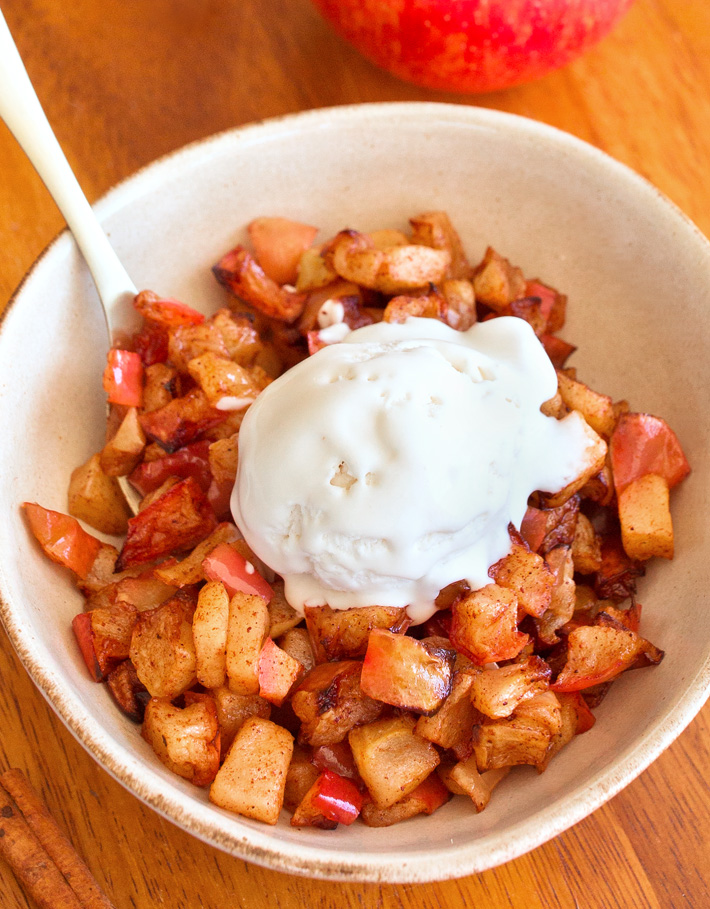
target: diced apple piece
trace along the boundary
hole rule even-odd
[[[557,371],[559,393],[568,409],[580,412],[588,424],[600,435],[607,439],[611,437],[617,421],[617,415],[614,409],[611,397],[593,390],[583,383],[567,375],[564,371]]]
[[[153,697],[175,699],[196,682],[196,658],[191,625],[188,620],[190,610],[181,599],[175,597],[155,609],[139,614],[132,636],[129,655],[140,680]]]
[[[150,697],[144,685],[140,682],[135,669],[130,659],[126,659],[109,672],[106,680],[109,689],[119,707],[126,716],[134,722],[142,723],[144,717],[145,709]]]
[[[471,692],[471,702],[476,709],[490,718],[497,719],[510,716],[522,701],[548,688],[551,672],[549,665],[540,657],[533,655],[522,662],[511,663],[501,667],[484,669],[473,677]]]
[[[243,410],[255,400],[262,388],[261,384],[256,380],[249,368],[241,366],[230,359],[216,356],[210,352],[188,361],[188,372],[195,380],[205,394],[211,406],[224,410]]]
[[[458,790],[457,794],[465,794],[470,797],[477,812],[481,811],[488,805],[494,788],[509,773],[510,767],[503,767],[482,773],[478,771],[475,754],[467,759],[456,764],[441,774],[446,786],[452,781]]]
[[[297,268],[297,277],[295,285],[298,292],[311,292],[326,287],[337,279],[337,273],[330,266],[321,255],[321,248],[313,247],[304,251],[301,256]]]
[[[473,280],[476,298],[495,311],[502,311],[514,300],[523,296],[525,292],[525,281],[521,270],[511,265],[509,261],[500,255],[493,248],[488,247],[482,261],[475,269]]]
[[[148,289],[137,294],[134,300],[134,305],[138,312],[147,320],[171,328],[187,324],[198,324],[204,322],[204,315],[186,304],[173,298],[165,298]]]
[[[162,449],[159,456],[146,459],[131,472],[128,479],[132,486],[144,497],[161,486],[169,478],[183,479],[189,476],[193,477],[205,493],[208,489],[212,480],[208,457],[210,443],[206,439],[183,446],[173,453],[166,454]]]
[[[162,407],[143,414],[140,418],[141,426],[146,436],[161,445],[164,450],[171,453],[195,440],[202,434],[224,422],[228,415],[228,411],[221,411],[214,408],[201,388],[194,388],[182,397],[174,398]]]
[[[328,262],[340,276],[359,285],[391,295],[440,283],[444,277],[450,263],[450,254],[444,250],[437,250],[423,245],[397,245],[379,250],[368,236],[347,229],[339,233],[329,244],[324,253]]]
[[[381,714],[384,705],[363,694],[360,687],[361,662],[350,660],[319,664],[306,674],[291,697],[291,707],[301,721],[299,740],[315,747],[342,741],[354,726],[373,721]]]
[[[149,505],[128,521],[128,533],[118,561],[119,570],[134,565],[155,560],[172,552],[193,548],[215,529],[217,522],[213,512],[198,484],[191,476],[172,486]]]
[[[520,532],[523,539],[533,551],[543,554],[560,545],[570,545],[573,541],[577,525],[577,516],[579,512],[579,497],[574,495],[559,507],[539,509],[529,505],[521,523]]]
[[[96,453],[86,463],[72,471],[68,493],[68,509],[70,514],[88,524],[101,532],[112,535],[117,535],[125,533],[130,510],[115,478],[104,473],[100,463],[100,454]]]
[[[471,276],[471,267],[468,261],[459,235],[446,212],[442,211],[428,211],[415,216],[409,219],[412,229],[411,243],[419,245],[425,245],[437,249],[446,250],[450,257],[450,263],[446,277],[450,279],[465,279]]]
[[[457,670],[454,674],[451,692],[437,712],[430,716],[419,716],[415,730],[417,734],[439,746],[446,749],[452,748],[470,736],[473,726],[478,720],[479,714],[471,700],[471,690],[477,671]]]
[[[253,716],[269,719],[271,712],[271,705],[258,695],[243,695],[235,693],[224,685],[211,691],[215,704],[221,732],[221,745],[222,757],[225,756],[238,730],[246,719]]]
[[[402,323],[411,317],[432,318],[447,322],[448,306],[444,297],[436,291],[428,294],[415,296],[405,295],[398,295],[391,298],[384,309],[383,321],[394,323]]]
[[[210,789],[209,798],[215,804],[229,811],[273,825],[277,823],[283,802],[286,778],[293,750],[293,738],[287,730],[266,719],[251,717],[245,721],[239,730],[225,759]]]
[[[314,652],[318,661],[351,659],[365,655],[371,630],[378,628],[384,628],[395,633],[404,632],[411,623],[405,609],[379,606],[334,610],[327,606],[305,607],[306,625],[310,634]]]
[[[489,575],[497,585],[510,590],[516,595],[518,604],[527,614],[539,617],[549,607],[555,582],[554,576],[542,557],[533,551],[520,539],[513,539],[511,552],[492,566],[489,570]]]
[[[641,561],[654,557],[672,559],[674,554],[674,535],[670,510],[668,481],[658,474],[648,474],[633,481],[624,487],[618,498],[618,505],[623,547],[629,557]]]
[[[137,613],[135,607],[122,603],[115,603],[105,607],[92,609],[75,616],[71,625],[88,669],[95,681],[102,681],[111,670],[129,657],[132,634],[137,621]]]
[[[538,635],[543,642],[549,645],[556,644],[558,640],[557,631],[565,625],[572,618],[576,605],[576,586],[574,580],[574,566],[571,546],[559,546],[546,554],[546,561],[552,572],[555,579],[555,585],[553,589],[549,607],[543,615],[535,620]]]
[[[182,709],[173,705],[168,698],[154,698],[149,701],[145,711],[142,734],[160,759],[171,771],[199,786],[207,786],[214,780],[219,767],[220,753],[220,735],[214,703],[210,697],[197,701]]]
[[[312,244],[318,232],[318,228],[281,217],[259,217],[247,224],[247,230],[253,246],[256,259],[266,275],[278,284],[292,284],[296,281],[298,265],[302,255]]]
[[[304,668],[302,664],[283,650],[268,636],[259,655],[258,668],[259,693],[264,699],[277,706],[281,705],[298,679],[303,674]]]
[[[426,779],[439,763],[439,755],[434,745],[416,734],[414,730],[416,722],[411,716],[404,715],[399,717],[379,720],[353,729],[349,734],[349,741],[358,770],[377,806],[381,808],[386,808],[396,803],[412,792]]]
[[[601,566],[601,548],[600,541],[590,519],[580,512],[577,519],[577,526],[572,545],[572,555],[575,571],[581,574],[594,574]]]
[[[100,454],[100,467],[107,476],[126,476],[135,468],[142,454],[146,444],[146,438],[139,421],[137,408],[132,407],[128,409],[115,434],[105,445]]]
[[[310,671],[316,664],[315,658],[312,647],[309,634],[305,627],[300,626],[289,629],[278,638],[277,642],[283,650],[303,665],[306,672]]]
[[[157,410],[170,403],[177,394],[178,380],[177,370],[162,362],[159,362],[148,366],[145,371],[145,380],[141,413],[146,414]],[[142,427],[139,420],[140,431],[143,432]]]
[[[479,665],[516,657],[529,641],[528,635],[517,631],[518,602],[513,592],[496,584],[491,584],[470,593],[452,605],[451,641],[454,646]]]
[[[610,681],[628,668],[660,663],[664,653],[646,640],[620,623],[600,613],[595,625],[578,627],[571,631],[567,640],[568,646],[566,663],[551,687],[554,691],[569,692],[578,691]]]
[[[204,579],[203,561],[219,544],[235,542],[240,534],[234,524],[227,522],[222,522],[181,561],[161,564],[154,572],[155,576],[165,584],[179,588],[198,583]]]
[[[475,294],[472,282],[464,279],[454,279],[443,281],[442,291],[446,306],[446,320],[450,326],[460,331],[464,331],[471,327],[477,320]]]
[[[450,793],[442,783],[436,773],[432,773],[409,794],[401,800],[386,808],[380,808],[373,802],[368,802],[362,805],[361,817],[366,825],[372,827],[386,827],[403,821],[420,814],[430,815],[450,799]]]
[[[302,313],[305,303],[305,295],[283,287],[266,275],[264,271],[249,252],[243,246],[237,246],[223,257],[212,269],[219,283],[236,296],[257,309],[270,318],[289,323],[294,322]]]
[[[553,692],[545,692],[523,702],[510,718],[486,722],[475,728],[473,742],[477,768],[482,772],[520,764],[539,765],[544,761],[553,736],[558,733],[561,725],[561,708]]]
[[[387,294],[395,294],[433,284],[440,284],[446,275],[451,261],[451,256],[448,250],[436,249],[420,245],[396,245],[383,250],[383,261],[378,272],[375,289]]]
[[[671,489],[689,474],[690,468],[676,436],[665,421],[652,415],[640,413],[625,413],[620,416],[610,443],[610,457],[617,496],[632,481],[649,474],[656,474],[665,478]]]
[[[370,633],[368,646],[362,669],[361,682],[362,691],[368,696],[394,706],[429,715],[439,709],[451,691],[455,651],[431,642],[393,633],[385,629],[376,628]]]
[[[268,604],[269,615],[270,619],[269,634],[271,638],[276,639],[301,622],[303,618],[287,603],[284,592],[284,586],[282,581],[275,581],[272,585],[273,595]]]
[[[363,796],[359,789],[349,780],[330,770],[321,772],[296,809],[291,821],[292,826],[315,826],[326,827],[341,823],[347,826],[354,822],[359,815],[363,802]],[[319,822],[321,817],[330,822],[330,825],[325,825]]]
[[[286,776],[284,799],[284,808],[293,813],[302,802],[306,794],[318,778],[320,771],[311,760],[311,750],[295,744],[293,753]],[[328,829],[333,829],[332,822],[328,825]]]
[[[229,615],[229,597],[223,584],[218,581],[211,581],[201,588],[193,620],[193,635],[196,659],[196,673],[198,682],[206,688],[218,688],[225,684],[226,672],[226,652]]]
[[[46,554],[51,560],[71,569],[80,579],[87,578],[97,557],[104,547],[102,542],[84,530],[75,518],[43,507],[35,503],[24,502],[22,507],[32,532]]]
[[[229,484],[233,485],[236,478],[238,463],[238,435],[235,434],[216,441],[210,444],[208,454],[210,470],[215,481],[219,484]]]
[[[259,656],[269,628],[269,616],[266,604],[262,597],[239,592],[234,594],[229,603],[229,610],[226,657],[226,669],[230,691],[241,694],[259,694]]]

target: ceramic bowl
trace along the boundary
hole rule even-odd
[[[580,348],[571,361],[590,385],[667,419],[678,434],[694,470],[673,496],[677,556],[672,563],[653,564],[640,584],[645,635],[667,652],[661,666],[623,675],[597,712],[597,725],[563,751],[542,775],[527,767],[512,773],[480,816],[459,798],[432,815],[380,830],[358,824],[332,832],[290,828],[286,814],[275,828],[252,822],[213,807],[206,794],[164,769],[131,723],[114,708],[106,688],[89,680],[69,626],[82,601],[65,572],[46,560],[29,536],[18,507],[24,499],[65,511],[68,474],[102,444],[105,406],[100,383],[107,341],[93,284],[70,236],[62,234],[33,267],[7,311],[0,335],[0,504],[3,516],[0,567],[3,622],[27,670],[67,726],[101,765],[138,797],[181,827],[222,850],[275,869],[323,878],[422,882],[481,871],[532,849],[577,822],[625,786],[669,745],[702,706],[710,685],[709,530],[710,247],[694,226],[647,182],[597,150],[550,127],[503,113],[439,104],[384,104],[315,111],[230,131],[188,147],[144,169],[109,193],[96,207],[114,245],[138,286],[154,288],[211,312],[225,301],[209,267],[245,235],[245,225],[257,215],[278,214],[321,226],[324,237],[346,226],[366,230],[386,226],[406,228],[408,216],[432,208],[449,212],[475,262],[488,244],[569,296],[569,318],[563,336]]]

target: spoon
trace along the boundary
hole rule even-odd
[[[137,290],[102,229],[76,178],[51,128],[35,92],[3,15],[0,10],[0,115],[31,161],[62,213],[90,270],[104,312],[109,342],[133,332],[137,327],[138,317],[132,303]],[[137,512],[138,494],[124,477],[118,477],[119,484],[132,511]]]

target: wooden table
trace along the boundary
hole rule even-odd
[[[648,177],[710,235],[710,6],[698,0],[639,0],[614,33],[581,60],[535,84],[476,98],[421,91],[381,72],[340,41],[305,0],[71,0],[2,0],[2,7],[48,115],[90,200],[156,157],[217,131],[257,119],[309,108],[356,102],[402,100],[444,100],[503,109],[550,123],[591,142]],[[0,632],[0,764],[24,767],[119,908],[165,906],[175,909],[238,907],[483,907],[710,907],[710,705],[648,771],[604,807],[555,840],[500,868],[464,879],[437,884],[389,886],[313,882],[245,864],[193,839],[153,813],[108,776],[71,737],[32,684],[4,635]],[[0,122],[0,305],[4,305],[39,253],[63,226],[62,219],[18,146]],[[9,870],[0,864],[0,902],[5,909],[30,905]]]

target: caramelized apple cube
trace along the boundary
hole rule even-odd
[[[196,682],[196,657],[192,629],[189,619],[191,611],[182,599],[175,597],[156,608],[139,614],[131,639],[129,656],[135,667],[140,680],[153,697],[175,699]]]
[[[142,730],[143,737],[151,746],[160,760],[173,772],[199,786],[207,786],[214,780],[219,767],[220,753],[220,737],[215,707],[211,697],[197,701],[182,709],[173,705],[168,698],[154,697],[147,704]]]
[[[96,453],[84,464],[76,468],[71,475],[68,493],[68,512],[103,533],[117,535],[125,533],[130,510],[114,476],[109,476],[102,470],[100,454]]]
[[[128,658],[131,644],[131,639],[137,620],[137,612],[134,606],[123,603],[114,603],[105,607],[95,608],[74,617],[72,627],[87,667],[95,681],[102,681],[111,670]]]
[[[210,581],[200,590],[193,620],[193,635],[196,659],[196,673],[198,682],[206,688],[218,688],[225,684],[226,672],[226,653],[229,616],[229,597],[223,584],[218,581]]]
[[[289,323],[293,322],[302,314],[306,297],[302,294],[283,287],[267,276],[251,254],[243,246],[238,246],[229,252],[212,268],[218,281],[234,295],[257,309],[270,318]]]
[[[226,659],[226,669],[230,691],[241,694],[258,694],[260,690],[259,681],[259,659],[262,647],[269,630],[269,615],[265,601],[261,596],[236,592],[229,602]]]
[[[119,570],[134,565],[155,560],[172,552],[193,548],[214,530],[217,524],[216,518],[199,485],[191,476],[172,486],[162,495],[128,521],[128,533],[117,564]]]
[[[525,282],[522,272],[519,268],[512,266],[508,260],[497,253],[492,247],[488,247],[482,261],[475,269],[473,279],[476,299],[485,304],[495,311],[502,311],[514,300],[523,296],[525,292]]]
[[[663,652],[642,637],[611,618],[603,619],[604,613],[600,613],[595,625],[578,627],[571,631],[567,639],[567,658],[564,666],[551,687],[554,691],[569,692],[582,690],[611,680],[627,669],[640,665],[658,664],[663,657]]]
[[[386,629],[394,633],[404,632],[410,624],[410,620],[405,609],[379,606],[334,610],[327,606],[305,607],[306,625],[310,634],[314,652],[318,661],[352,659],[363,656],[367,649],[370,633],[377,628]]]
[[[512,663],[499,667],[485,669],[473,676],[471,691],[471,702],[476,709],[488,717],[495,719],[509,717],[522,701],[548,688],[551,672],[549,665],[540,657],[533,655],[521,662]]]
[[[617,416],[610,396],[596,392],[583,383],[569,376],[564,372],[558,369],[558,388],[563,401],[569,409],[580,412],[588,424],[600,435],[607,439],[611,437],[617,421]]]
[[[140,418],[141,427],[148,438],[158,443],[166,451],[171,453],[197,439],[200,435],[217,426],[226,420],[228,412],[215,409],[201,388],[194,388],[182,397],[174,398],[168,403],[157,409],[143,414]]]
[[[429,715],[439,709],[451,691],[455,650],[431,642],[393,633],[385,629],[375,628],[370,634],[361,676],[361,689],[367,696],[391,705]]]
[[[210,691],[214,700],[221,733],[221,747],[222,757],[225,756],[237,732],[246,719],[255,716],[265,719],[270,719],[271,708],[268,702],[258,695],[243,695],[233,692],[225,685]]]
[[[296,744],[294,749],[287,773],[285,784],[284,801],[284,807],[292,813],[296,810],[318,777],[320,772],[311,759],[311,750]],[[333,829],[332,823],[329,829]]]
[[[380,808],[373,802],[367,802],[363,804],[361,814],[364,823],[371,827],[385,827],[398,823],[420,814],[430,815],[450,799],[450,793],[440,780],[436,773],[432,773],[409,794],[399,801],[388,807]]]
[[[442,773],[442,778],[446,786],[450,786],[452,791],[456,794],[464,794],[470,797],[477,812],[481,812],[489,803],[493,790],[498,784],[510,772],[510,767],[506,766],[480,773],[476,763],[476,757],[473,755],[467,759],[459,762]]]
[[[266,719],[251,716],[241,726],[210,789],[209,798],[215,804],[229,811],[273,825],[277,822],[283,802],[286,778],[293,750],[293,738],[287,730]]]
[[[625,551],[630,558],[641,561],[654,557],[672,559],[674,554],[674,536],[669,501],[669,488],[667,480],[658,474],[648,474],[630,482],[618,495],[618,504],[622,543]]]
[[[456,670],[453,677],[451,692],[436,713],[429,716],[423,715],[418,719],[415,729],[417,734],[439,746],[446,749],[452,748],[470,737],[474,724],[478,722],[479,714],[471,701],[471,690],[478,671]]]
[[[351,660],[317,664],[301,681],[291,699],[292,708],[301,721],[299,740],[315,747],[342,741],[353,727],[375,720],[383,710],[383,704],[368,697],[363,693],[360,686],[362,662]]]
[[[517,597],[518,604],[527,614],[540,617],[550,605],[555,581],[553,573],[540,555],[533,551],[520,539],[513,539],[510,553],[493,565],[489,570],[489,575],[498,586],[511,590]]]
[[[304,668],[300,662],[278,646],[268,636],[259,655],[258,668],[259,693],[262,698],[279,707],[286,698],[299,677],[303,674]]]
[[[353,729],[349,734],[349,741],[358,770],[378,808],[386,808],[398,802],[415,790],[431,773],[441,761],[435,746],[415,733],[416,720],[407,714],[397,717],[382,719]]]
[[[509,718],[486,722],[474,728],[473,747],[478,771],[492,770],[520,764],[540,765],[544,761],[553,736],[557,734],[561,726],[561,708],[553,692],[545,692],[523,702]]]
[[[437,249],[444,250],[449,253],[450,263],[445,276],[450,279],[465,279],[470,277],[471,270],[459,235],[446,212],[442,211],[428,211],[415,216],[409,219],[412,229],[411,243],[428,246]]]
[[[140,682],[135,669],[130,659],[126,659],[109,672],[106,680],[109,689],[114,699],[121,710],[128,718],[137,723],[143,723],[146,705],[150,699],[150,695],[144,685]]]
[[[479,665],[516,657],[529,641],[528,635],[517,631],[518,600],[513,592],[496,584],[490,584],[466,595],[452,605],[451,641],[454,646]]]
[[[146,438],[139,421],[138,410],[133,407],[128,409],[116,432],[110,440],[106,442],[100,454],[100,467],[107,476],[125,476],[131,473],[138,463],[146,444]]]
[[[267,276],[278,284],[293,284],[297,276],[298,265],[302,255],[312,244],[318,232],[318,228],[281,217],[259,217],[250,222],[246,227],[252,243],[257,261]]]

